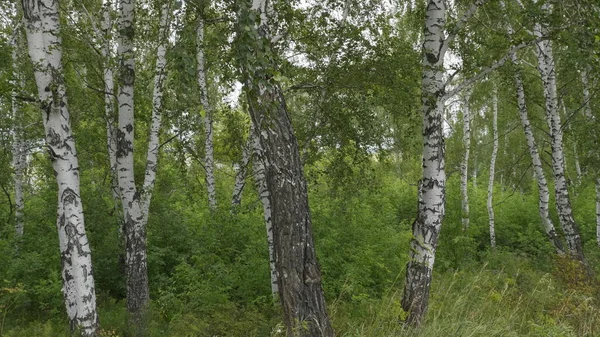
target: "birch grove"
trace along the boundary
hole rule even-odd
[[[29,55],[34,67],[35,78],[42,115],[46,144],[58,186],[57,226],[62,269],[63,292],[66,310],[72,332],[79,329],[82,336],[95,336],[98,328],[98,315],[96,309],[96,297],[90,247],[86,233],[80,187],[79,164],[72,131],[62,64],[62,41],[60,37],[60,20],[57,0],[22,1]]]

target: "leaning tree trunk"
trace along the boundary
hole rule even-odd
[[[67,98],[62,66],[62,43],[60,37],[58,2],[53,0],[38,0],[36,1],[23,1],[23,10],[26,26],[29,54],[34,66],[35,77],[42,113],[46,142],[58,186],[58,194],[57,225],[61,255],[64,300],[71,330],[79,329],[82,336],[96,336],[98,327],[95,290],[90,247],[85,231],[84,218],[80,189],[79,167],[74,138],[71,129]]]
[[[531,125],[528,116],[524,86],[521,71],[519,67],[519,62],[516,53],[511,53],[511,61],[517,69],[514,73],[514,77],[516,88],[517,102],[521,123],[523,127],[528,148],[532,161],[534,176],[537,182],[539,198],[538,207],[540,216],[546,234],[551,243],[558,254],[564,254],[563,244],[557,234],[552,220],[550,216],[549,207],[549,203],[550,193],[535,139]],[[514,32],[513,28],[509,24],[508,29],[508,33],[512,36]],[[504,8],[504,1],[500,3]]]
[[[24,205],[23,182],[23,174],[27,164],[27,152],[25,142],[23,138],[22,119],[20,115],[20,105],[17,97],[19,92],[23,86],[22,80],[18,68],[19,52],[18,44],[19,26],[14,31],[11,39],[13,76],[11,96],[11,111],[13,124],[12,135],[12,167],[14,171],[14,175],[13,179],[14,183],[15,203],[15,233],[17,237],[22,237],[24,232]]]
[[[208,99],[208,94],[205,64],[205,57],[204,50],[205,46],[204,37],[204,20],[203,13],[198,15],[196,44],[197,50],[197,79],[200,89],[200,98],[204,113],[205,149],[205,161],[204,166],[206,173],[206,180],[208,195],[209,206],[211,210],[215,210],[217,206],[216,191],[216,186],[214,172],[214,157],[213,134],[213,110]]]
[[[409,313],[407,323],[414,326],[419,326],[428,308],[429,293],[438,239],[445,212],[445,194],[446,180],[444,150],[444,141],[442,119],[444,104],[441,96],[444,92],[443,77],[443,67],[444,56],[441,51],[444,43],[444,28],[446,21],[446,6],[444,0],[430,0],[427,6],[425,23],[423,50],[422,100],[423,110],[423,175],[420,186],[420,196],[418,214],[412,228],[413,236],[410,242],[409,259],[406,274],[406,283],[402,300],[402,309]]]
[[[493,192],[495,172],[495,166],[498,149],[499,138],[497,121],[498,109],[498,104],[497,89],[494,85],[492,103],[493,140],[493,148],[490,161],[489,178],[488,188],[487,205],[489,220],[490,246],[494,249],[496,248],[495,219],[493,204]]]
[[[461,206],[462,211],[461,215],[462,221],[462,227],[463,231],[467,230],[469,226],[469,212],[468,189],[468,166],[470,150],[471,136],[471,113],[468,104],[469,99],[468,95],[465,95],[463,103],[463,142],[465,148],[460,168],[461,170]]]
[[[264,0],[238,2],[239,24],[237,47],[240,53],[239,65],[242,71],[251,116],[263,150],[267,187],[270,197],[275,263],[279,293],[285,321],[289,335],[303,337],[334,336],[327,312],[322,288],[320,267],[317,262],[312,233],[312,224],[308,201],[307,186],[298,149],[298,144],[289,117],[282,90],[273,76],[276,67],[273,46],[276,39],[272,37],[273,22],[268,22],[274,15],[273,8]]]
[[[275,296],[279,293],[277,278],[277,273],[275,267],[275,263],[273,241],[273,233],[271,213],[271,204],[269,192],[267,186],[267,182],[265,168],[265,158],[260,143],[259,137],[256,133],[254,126],[253,126],[249,135],[252,143],[253,159],[253,166],[254,178],[256,183],[259,196],[262,204],[267,236],[267,242],[269,254],[270,278],[272,295]]]
[[[551,41],[547,40],[542,40],[536,44],[537,48],[538,65],[538,69],[542,79],[544,91],[546,116],[550,131],[551,138],[552,160],[552,168],[555,180],[555,194],[556,204],[559,215],[559,219],[564,231],[568,249],[571,257],[581,262],[585,262],[579,230],[573,215],[565,173],[563,143],[563,134],[561,122],[558,110],[558,101],[557,94],[556,73]],[[539,23],[535,25],[535,32],[538,37],[547,35],[548,29]],[[547,5],[542,6],[547,10]]]

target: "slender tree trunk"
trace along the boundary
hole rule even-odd
[[[10,42],[12,49],[12,56],[13,76],[11,98],[11,106],[13,126],[12,135],[13,144],[12,145],[12,167],[14,171],[13,182],[14,180],[15,204],[15,233],[17,237],[22,237],[24,232],[24,204],[23,181],[23,174],[27,164],[27,152],[25,143],[23,136],[22,123],[20,113],[20,104],[17,98],[19,91],[23,88],[23,84],[18,67],[18,57],[19,53],[18,42],[19,28],[17,27]]]
[[[251,157],[253,140],[254,126],[252,125],[248,136],[247,143],[243,146],[242,151],[242,157],[240,162],[239,167],[236,173],[234,186],[233,190],[231,203],[232,209],[238,208],[241,203],[243,189],[244,189],[246,182],[247,171],[249,162]]]
[[[550,216],[549,207],[549,203],[550,193],[537,146],[531,125],[528,116],[524,86],[518,60],[516,53],[510,54],[513,65],[518,68],[514,74],[516,88],[517,102],[521,123],[523,127],[529,152],[532,161],[534,176],[537,182],[539,197],[538,207],[545,233],[558,254],[564,254],[564,247],[556,232],[553,222]],[[509,36],[515,32],[509,24],[508,30]],[[504,6],[503,2],[500,3]]]
[[[118,26],[119,38],[117,52],[119,63],[119,76],[118,111],[117,148],[116,154],[119,188],[124,215],[126,248],[127,284],[127,308],[131,324],[138,335],[142,335],[145,323],[145,315],[149,299],[146,246],[146,227],[141,221],[144,217],[141,210],[140,195],[135,185],[134,174],[134,101],[135,63],[133,47],[134,29],[133,25],[135,0],[122,0],[119,4]]]
[[[470,150],[471,136],[471,113],[468,104],[469,98],[466,94],[463,104],[463,143],[465,148],[461,165],[461,191],[462,225],[463,231],[467,230],[469,226],[469,212],[468,189],[468,166]]]
[[[558,104],[556,80],[556,74],[551,41],[546,40],[537,43],[538,69],[542,79],[544,88],[546,117],[550,128],[552,156],[552,168],[555,179],[555,196],[560,222],[564,231],[568,249],[571,257],[581,262],[585,262],[579,230],[575,221],[573,215],[565,174],[563,143],[563,134],[561,122],[558,110]],[[542,36],[549,30],[540,24],[536,24],[535,29],[536,36]],[[547,5],[542,6],[547,10]]]
[[[103,39],[101,49],[103,60],[104,101],[107,139],[107,147],[109,160],[111,181],[111,192],[116,212],[122,220],[122,214],[119,210],[120,206],[120,200],[117,167],[116,152],[117,154],[116,131],[117,127],[116,125],[114,85],[114,77],[111,54],[112,40],[112,24],[111,15],[113,6],[110,0],[104,0],[102,8],[101,31],[99,33]],[[123,235],[123,223],[120,224],[119,232]]]
[[[498,105],[497,89],[494,85],[492,96],[492,102],[493,140],[493,148],[490,161],[489,178],[488,188],[487,205],[489,220],[489,224],[490,242],[492,249],[496,248],[495,219],[493,204],[493,193],[495,170],[496,157],[498,152],[499,138],[497,121]]]
[[[23,9],[26,27],[29,54],[34,66],[35,77],[41,106],[47,146],[58,186],[57,225],[61,255],[63,291],[67,313],[72,331],[79,328],[82,336],[96,336],[98,327],[95,290],[90,248],[85,229],[80,189],[79,167],[75,143],[71,129],[66,90],[64,83],[62,64],[62,43],[60,37],[58,2],[54,0],[38,0],[36,1],[23,1]]]
[[[204,112],[205,150],[205,161],[206,179],[208,194],[209,207],[214,211],[217,205],[216,194],[216,185],[214,173],[214,157],[213,134],[213,109],[209,102],[206,77],[207,77],[205,66],[205,57],[204,50],[205,46],[204,37],[204,20],[203,13],[198,15],[196,47],[197,47],[197,79],[200,89],[200,97]]]
[[[442,117],[444,108],[444,103],[441,96],[444,92],[443,77],[444,68],[443,64],[444,56],[441,52],[445,40],[444,33],[444,28],[446,21],[446,6],[444,0],[430,0],[427,5],[424,34],[423,57],[422,94],[421,100],[423,107],[423,175],[420,192],[423,198],[419,203],[418,215],[412,229],[413,237],[410,242],[409,259],[406,275],[406,282],[402,302],[402,308],[409,313],[407,323],[414,326],[419,326],[428,308],[429,293],[438,239],[445,212],[445,193],[446,181]]]
[[[163,93],[164,83],[166,76],[166,53],[168,40],[170,15],[170,9],[167,1],[161,7],[160,19],[158,36],[159,44],[157,50],[157,58],[155,66],[155,72],[152,103],[152,110],[151,123],[149,133],[149,142],[147,150],[145,174],[141,196],[142,222],[145,226],[148,220],[150,204],[156,179],[157,168],[160,145],[160,141],[159,136],[161,124],[163,105]]]
[[[273,51],[273,24],[267,21],[273,18],[274,13],[268,2],[263,0],[239,2],[239,22],[245,22],[249,25],[241,25],[237,45],[244,50],[240,63],[251,115],[263,151],[267,186],[270,197],[275,263],[279,294],[289,335],[304,337],[335,336],[327,312],[322,288],[320,267],[317,262],[312,233],[312,224],[308,201],[307,186],[298,149],[298,144],[289,117],[282,90],[272,75],[275,68]],[[266,57],[257,55],[271,55]]]
[[[271,288],[273,296],[277,295],[279,291],[278,287],[277,274],[275,264],[273,241],[273,233],[271,213],[271,204],[269,191],[267,185],[265,166],[265,157],[260,144],[260,140],[253,125],[249,137],[251,137],[253,155],[253,166],[254,178],[256,183],[259,196],[262,204],[267,236],[267,240],[269,255],[270,276],[271,284]]]

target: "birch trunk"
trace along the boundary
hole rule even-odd
[[[422,94],[421,100],[423,107],[423,176],[421,180],[420,191],[422,198],[419,202],[418,214],[413,226],[413,237],[410,242],[409,259],[406,275],[406,283],[402,300],[402,309],[410,314],[407,319],[408,325],[419,326],[427,310],[431,280],[439,234],[445,213],[445,193],[446,181],[442,117],[444,108],[442,97],[444,90],[443,78],[444,68],[444,55],[442,51],[445,42],[444,29],[446,21],[446,3],[442,0],[430,0],[427,4],[424,34],[423,55]]]
[[[123,214],[119,211],[120,205],[120,200],[116,158],[117,146],[116,139],[115,110],[114,77],[111,54],[112,32],[112,22],[111,18],[112,4],[110,0],[104,0],[102,8],[101,31],[100,33],[102,40],[101,53],[103,60],[104,101],[107,139],[107,147],[109,160],[111,181],[111,192],[116,211],[121,219]],[[123,237],[123,224],[121,224],[119,230]]]
[[[253,169],[254,177],[257,187],[259,197],[263,206],[264,217],[267,236],[267,242],[269,254],[270,277],[272,294],[275,298],[279,291],[275,263],[273,241],[273,232],[271,214],[271,204],[269,191],[267,185],[265,166],[265,157],[260,144],[260,140],[258,135],[253,127],[249,136],[252,142],[253,160]]]
[[[274,253],[279,295],[283,310],[288,335],[303,337],[334,336],[327,312],[322,288],[320,268],[317,262],[312,233],[312,224],[308,201],[307,186],[298,149],[298,144],[289,117],[283,93],[276,80],[271,75],[275,67],[273,53],[272,23],[268,21],[274,14],[268,1],[262,0],[240,2],[239,13],[239,21],[248,23],[249,31],[238,35],[238,46],[246,52],[241,56],[251,62],[240,61],[250,112],[264,155],[266,183],[270,198]],[[270,57],[256,57],[259,55],[270,55]]]
[[[29,54],[33,64],[35,77],[42,113],[46,142],[58,186],[57,225],[61,257],[64,300],[71,330],[79,329],[82,336],[96,336],[98,327],[95,290],[90,248],[85,230],[84,217],[80,192],[79,166],[75,144],[71,129],[66,90],[64,83],[62,64],[62,44],[60,36],[58,1],[52,0],[39,0],[35,1],[22,1],[26,28]]]
[[[118,27],[119,32],[117,54],[119,62],[118,124],[117,135],[117,150],[116,154],[119,188],[124,215],[126,250],[127,282],[127,308],[132,326],[141,335],[143,330],[145,314],[149,299],[146,246],[146,229],[142,221],[144,217],[141,208],[140,195],[136,188],[134,177],[134,99],[135,65],[133,46],[134,30],[133,24],[135,0],[122,0],[119,4]]]
[[[468,104],[468,95],[464,98],[463,107],[463,141],[465,148],[460,168],[461,170],[461,191],[462,225],[463,231],[467,230],[469,226],[469,212],[468,189],[468,166],[470,150],[471,136],[471,113]]]
[[[15,201],[15,233],[18,238],[22,237],[24,232],[24,205],[23,182],[23,174],[27,164],[27,154],[25,142],[23,138],[23,133],[20,112],[20,105],[17,98],[19,91],[23,88],[23,83],[18,68],[18,40],[19,28],[17,27],[10,42],[12,49],[11,55],[12,59],[13,74],[11,98],[11,111],[13,124],[12,137],[12,167],[14,171],[14,175],[13,179],[14,183]]]
[[[573,216],[565,174],[563,143],[563,134],[561,122],[558,110],[558,104],[556,78],[556,74],[551,41],[546,40],[537,43],[538,70],[542,78],[545,98],[545,108],[547,121],[549,125],[551,138],[552,160],[552,168],[555,179],[555,194],[556,204],[559,215],[559,219],[564,231],[568,249],[571,257],[585,263],[579,230]],[[540,37],[546,35],[548,29],[537,23],[534,29],[535,34]],[[547,5],[543,5],[543,9],[548,10]]]
[[[498,106],[497,88],[494,85],[492,96],[492,110],[493,132],[493,148],[490,161],[489,178],[488,188],[487,205],[489,220],[489,224],[490,242],[492,249],[496,248],[495,219],[493,204],[493,193],[495,170],[495,166],[498,149],[499,138],[497,122]]]
[[[200,90],[200,98],[204,113],[205,149],[205,160],[206,180],[208,195],[209,207],[214,211],[217,205],[216,194],[216,186],[214,172],[214,157],[213,134],[213,109],[209,102],[206,76],[204,48],[204,21],[203,14],[198,15],[196,47],[197,47],[197,79]]]
[[[160,19],[158,36],[157,61],[156,59],[152,104],[152,110],[151,123],[149,133],[149,142],[147,150],[145,176],[141,196],[142,222],[144,226],[147,224],[149,213],[150,203],[155,183],[160,143],[159,136],[161,124],[163,104],[163,95],[164,81],[166,77],[166,54],[169,30],[169,23],[170,9],[168,3],[164,3],[161,7]]]
[[[564,247],[556,232],[554,225],[549,212],[549,202],[550,194],[548,185],[531,125],[528,116],[524,86],[516,52],[511,55],[511,61],[517,68],[514,74],[514,78],[516,87],[517,102],[521,123],[523,127],[528,148],[532,161],[534,176],[537,182],[539,197],[539,212],[545,232],[552,245],[558,254],[564,254]],[[513,36],[513,29],[509,24],[508,31],[509,35]],[[500,3],[504,8],[504,2]]]

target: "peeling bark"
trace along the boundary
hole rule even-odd
[[[495,172],[495,164],[498,151],[499,139],[497,120],[498,110],[498,104],[497,89],[494,85],[492,96],[492,111],[493,133],[493,148],[490,161],[487,206],[489,221],[490,244],[493,250],[496,248],[495,219],[493,204],[493,192]]]
[[[274,60],[272,35],[273,27],[271,20],[274,13],[269,1],[262,0],[239,2],[239,22],[246,23],[250,30],[239,34],[238,46],[251,46],[243,49],[247,54],[241,56],[258,62],[240,62],[251,116],[263,151],[267,188],[270,198],[275,264],[278,276],[277,283],[288,335],[303,337],[335,336],[327,313],[322,287],[320,267],[317,262],[312,233],[312,224],[307,192],[307,186],[298,149],[298,145],[289,116],[282,90],[272,74],[276,65]]]
[[[214,173],[214,157],[213,134],[213,109],[209,102],[207,85],[205,64],[204,45],[204,23],[203,12],[198,16],[197,27],[197,32],[196,44],[197,50],[197,79],[200,89],[200,98],[204,113],[205,151],[205,161],[204,166],[206,173],[206,179],[208,194],[209,207],[213,210],[217,208],[216,189],[216,185]]]
[[[96,336],[98,327],[95,289],[90,247],[85,230],[83,209],[80,193],[79,167],[74,138],[71,129],[66,90],[63,77],[62,58],[62,42],[60,38],[60,23],[57,0],[34,0],[22,2],[27,36],[29,54],[33,64],[35,77],[41,108],[47,148],[49,153],[58,186],[57,225],[61,258],[64,300],[71,330],[79,329],[82,336]]]

